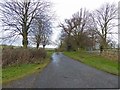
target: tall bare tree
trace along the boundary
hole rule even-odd
[[[33,38],[32,43],[33,41],[36,45],[36,48],[39,48],[39,45],[41,44],[44,45],[42,44],[46,45],[49,44],[51,35],[52,35],[52,23],[53,17],[52,19],[53,16],[44,15],[46,14],[45,12],[43,16],[43,13],[38,16],[36,17],[35,18],[32,23],[33,23],[31,27],[31,28],[33,31],[32,34]],[[34,30],[35,28],[36,30],[35,32]]]
[[[66,41],[70,42],[72,37],[73,38],[75,38],[73,39],[77,42],[75,42],[77,46],[75,47],[78,48],[82,47],[82,43],[84,43],[84,39],[83,41],[84,38],[83,38],[87,29],[88,19],[89,21],[89,14],[90,14],[86,9],[82,9],[81,7],[80,11],[74,14],[73,14],[71,19],[67,19],[65,20],[65,24],[60,24],[60,27],[62,27],[63,31],[66,32],[66,33],[68,37],[67,39],[69,39]]]
[[[116,26],[115,23],[115,21],[114,21],[117,17],[117,8],[115,4],[111,4],[107,3],[105,4],[95,11],[93,15],[94,19],[94,23],[95,22],[97,26],[96,30],[99,35],[100,35],[101,39],[101,48],[106,48],[107,46],[107,36],[109,32],[110,32],[112,28]]]
[[[3,17],[1,17],[4,28],[3,31],[9,32],[10,33],[6,36],[1,38],[3,39],[6,38],[4,39],[8,38],[9,39],[11,37],[13,37],[17,35],[21,35],[23,39],[22,42],[24,48],[27,48],[28,42],[28,36],[31,31],[30,27],[33,20],[39,13],[42,13],[48,9],[50,5],[49,2],[48,2],[44,0],[35,1],[29,0],[10,0],[10,2],[5,1],[2,3],[0,3],[0,7],[2,12],[1,15]]]
[[[81,7],[80,11],[74,14],[73,15],[73,19],[72,20],[75,27],[74,30],[73,34],[76,41],[77,47],[80,48],[82,44],[82,42],[84,38],[83,39],[84,33],[84,31],[85,33],[88,28],[87,27],[90,13],[88,13],[90,12],[85,9],[82,9]]]

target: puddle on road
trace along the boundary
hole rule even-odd
[[[58,67],[58,63],[59,63],[61,59],[60,58],[60,53],[54,53],[52,56],[52,63],[57,65]]]

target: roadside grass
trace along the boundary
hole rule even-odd
[[[52,52],[47,52],[47,56],[43,61],[42,63],[30,64],[24,64],[12,66],[9,66],[3,69],[2,70],[2,83],[5,84],[9,82],[23,77],[31,74],[39,71],[40,73],[50,62],[50,58],[52,54]]]
[[[92,54],[91,52],[91,54],[84,51],[81,51],[77,52],[64,52],[64,54],[74,59],[79,61],[88,65],[96,68],[100,70],[102,70],[115,75],[118,75],[118,62],[116,61],[110,60],[106,58],[96,54]]]

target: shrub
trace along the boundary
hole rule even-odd
[[[2,52],[2,65],[3,67],[13,65],[25,63],[33,63],[40,62],[46,57],[46,53],[44,49],[37,49],[39,50],[35,49],[30,49],[16,48],[17,49],[9,48],[4,48]]]

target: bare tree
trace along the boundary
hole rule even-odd
[[[2,12],[1,17],[2,15],[1,20],[2,18],[2,23],[4,27],[3,31],[8,32],[10,33],[6,36],[1,38],[4,39],[4,38],[7,39],[5,38],[10,39],[8,38],[13,37],[17,35],[19,35],[17,36],[21,35],[23,39],[22,42],[24,48],[27,48],[28,42],[28,38],[29,34],[31,31],[30,27],[33,20],[39,13],[44,13],[42,12],[46,11],[47,7],[48,9],[50,5],[49,2],[43,0],[35,1],[35,2],[31,0],[20,0],[18,1],[14,0],[10,0],[10,2],[5,2],[4,0],[4,3],[0,3],[0,7]]]
[[[62,28],[62,31],[64,35],[64,31],[66,33],[66,37],[65,37],[67,40],[66,40],[66,44],[67,44],[67,50],[69,51],[71,49],[71,43],[70,44],[71,35],[74,27],[72,24],[71,19],[65,19],[65,24],[62,24],[62,23],[59,26]],[[67,38],[66,37],[67,37]]]
[[[51,35],[52,35],[52,22],[53,18],[52,17],[54,16],[49,16],[45,14],[47,13],[48,15],[48,12],[45,12],[43,15],[43,13],[36,17],[35,18],[32,23],[33,23],[31,27],[32,31],[33,29],[32,36],[33,34],[33,38],[32,43],[33,41],[36,45],[36,49],[37,47],[38,49],[40,44],[44,45],[42,44],[46,45],[49,44]],[[33,30],[37,29],[36,30],[36,31]]]
[[[88,28],[87,27],[90,13],[85,9],[82,9],[81,7],[80,11],[74,14],[73,15],[73,19],[72,20],[75,27],[74,30],[73,34],[77,44],[77,46],[79,49],[82,45],[82,41],[84,40],[83,36],[86,35],[84,33],[86,32]]]
[[[42,24],[43,24],[42,20],[39,19],[39,21],[36,17],[36,19],[32,21],[31,29],[32,29],[30,40],[31,42],[29,43],[36,44],[36,48],[38,49],[42,39],[43,30],[42,27],[43,29]]]
[[[115,4],[111,4],[107,3],[102,6],[101,7],[101,8],[96,10],[93,15],[94,19],[94,24],[95,22],[97,26],[96,30],[99,35],[100,35],[101,39],[101,48],[106,48],[107,46],[107,35],[111,30],[112,28],[116,26],[114,20],[116,19],[117,15],[117,9]]]
[[[74,14],[73,14],[71,19],[67,19],[65,20],[65,24],[60,24],[60,27],[62,27],[63,31],[66,32],[66,33],[68,37],[67,40],[68,38],[67,42],[70,43],[71,39],[71,38],[75,38],[74,39],[76,42],[74,44],[76,43],[76,48],[78,48],[82,47],[82,43],[84,43],[84,39],[83,36],[84,36],[87,29],[87,26],[89,18],[90,13],[85,9],[82,9],[81,7],[80,11]]]

